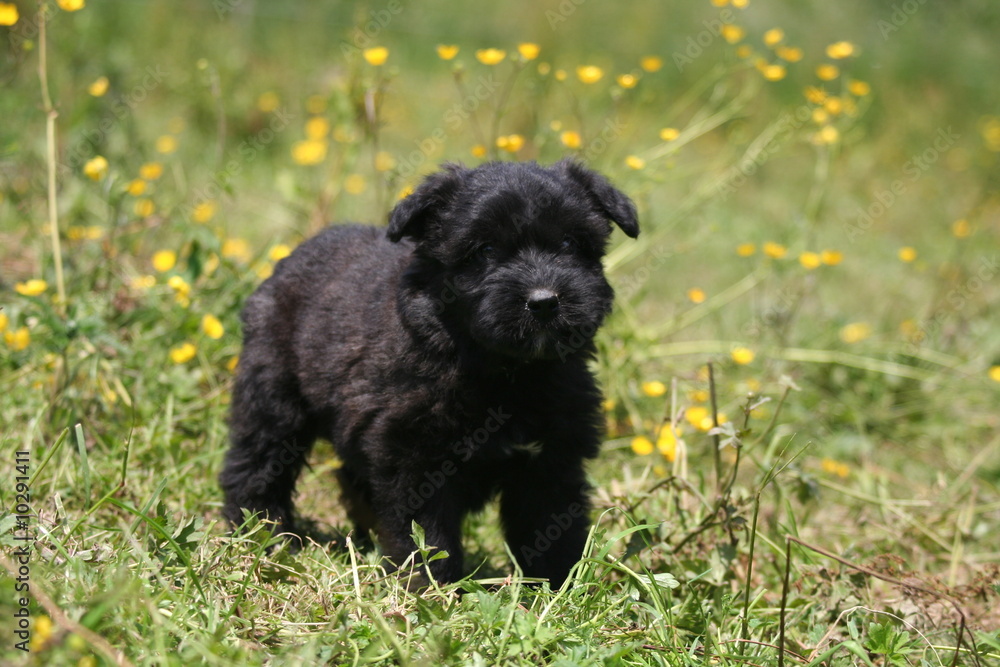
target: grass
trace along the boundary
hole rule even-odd
[[[998,301],[1000,101],[991,80],[1000,10],[977,0],[900,10],[906,3],[753,1],[744,10],[704,3],[499,4],[471,9],[436,0],[422,4],[128,2],[68,12],[51,5],[41,41],[34,5],[19,2],[0,99],[0,383],[1,610],[4,664],[345,664],[990,665],[1000,659],[1000,419],[1000,337],[994,305]],[[319,444],[300,483],[299,508],[325,539],[292,554],[261,525],[237,538],[220,525],[217,475],[226,445],[225,408],[239,343],[238,309],[280,255],[331,219],[380,223],[403,190],[442,160],[555,159],[574,154],[607,174],[638,201],[643,232],[638,241],[618,240],[606,260],[618,307],[599,337],[598,373],[607,396],[608,442],[591,471],[595,499],[594,530],[569,589],[526,587],[504,549],[493,508],[466,523],[470,579],[415,595],[385,571],[377,553],[355,549],[330,476],[337,462],[329,444]],[[30,654],[15,648],[18,617],[18,475],[30,489]],[[728,11],[745,34],[731,45],[713,24]],[[506,50],[502,63],[482,65],[473,53],[488,46]],[[825,47],[844,39],[855,47],[850,58],[830,59]],[[387,47],[384,65],[367,63],[364,48]],[[536,60],[514,54],[522,41],[540,45]],[[801,47],[801,61],[781,61],[780,46]],[[816,79],[822,62],[841,70],[829,83]],[[460,47],[454,61],[437,57],[438,43]],[[771,49],[761,41],[776,26],[785,34]]]

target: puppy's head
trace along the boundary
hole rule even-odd
[[[564,358],[586,348],[612,305],[613,292],[603,274],[601,259],[614,223],[633,239],[639,232],[634,203],[601,176],[569,160],[547,167],[532,163],[492,162],[470,170],[454,164],[427,178],[413,193],[401,201],[391,213],[387,237],[394,242],[408,237],[415,243],[415,262],[409,278],[426,304],[467,333],[478,344],[491,351],[526,359]]]

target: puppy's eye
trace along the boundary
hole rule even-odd
[[[575,250],[577,247],[577,242],[572,238],[566,235],[561,242],[560,248],[562,251],[569,252]]]
[[[486,261],[494,257],[496,253],[494,246],[486,244],[479,247],[476,251],[473,256],[477,261]]]

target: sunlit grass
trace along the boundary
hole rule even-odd
[[[27,7],[0,3],[15,65],[5,71],[0,182],[0,411],[4,448],[0,543],[12,554],[14,450],[30,451],[34,541],[31,655],[4,643],[0,660],[31,664],[256,664],[439,663],[778,664],[782,637],[788,664],[947,664],[988,664],[1000,655],[997,620],[1000,351],[996,169],[1000,123],[986,93],[956,84],[948,73],[985,71],[960,45],[996,51],[987,8],[979,21],[961,22],[926,6],[886,38],[866,28],[886,19],[878,6],[831,10],[827,4],[715,0],[636,13],[564,2],[551,14],[524,3],[525,24],[516,32],[489,18],[496,9],[414,8],[330,6],[58,3],[45,9],[47,41],[36,39]],[[523,585],[504,553],[493,508],[467,524],[475,580],[416,596],[384,572],[376,552],[357,551],[332,489],[333,449],[319,445],[301,482],[301,511],[328,540],[292,554],[260,526],[235,539],[220,526],[217,474],[226,442],[225,411],[239,348],[239,311],[250,292],[299,241],[334,219],[382,223],[393,204],[442,161],[557,160],[569,155],[597,167],[637,200],[643,229],[638,241],[618,239],[605,261],[619,301],[597,344],[609,439],[593,474],[596,525],[571,589],[540,592]],[[12,577],[4,573],[0,611],[8,619],[16,607]],[[897,585],[900,579],[931,589],[957,605]],[[957,631],[963,616],[975,638]]]

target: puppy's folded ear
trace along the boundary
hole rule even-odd
[[[449,202],[465,177],[466,169],[459,164],[445,163],[442,171],[433,174],[424,179],[416,189],[397,204],[390,214],[387,238],[393,242],[397,242],[406,235],[416,240],[423,236],[427,223],[433,220],[438,211]]]
[[[636,207],[630,198],[611,184],[605,177],[584,167],[575,161],[567,159],[559,162],[555,166],[560,169],[571,179],[583,187],[593,205],[609,219],[619,226],[625,234],[632,238],[637,238],[639,230]]]

